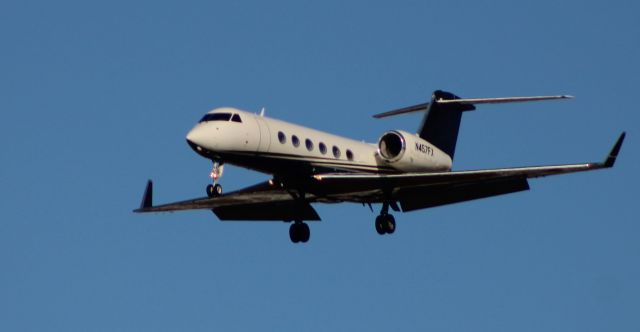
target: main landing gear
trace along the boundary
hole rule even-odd
[[[301,221],[295,221],[290,227],[289,232],[290,238],[293,243],[299,243],[297,242],[307,243],[310,238],[310,230],[308,224]]]
[[[396,227],[395,219],[392,215],[388,213],[389,205],[388,203],[383,203],[383,206],[380,215],[376,217],[375,224],[375,228],[378,234],[382,235],[387,234],[394,234]]]
[[[222,176],[224,168],[224,164],[222,162],[214,161],[212,170],[210,174],[213,184],[209,184],[206,188],[206,192],[208,197],[216,197],[222,195],[222,189],[221,185],[217,183],[220,177]]]
[[[382,235],[387,234],[393,234],[396,228],[395,218],[390,214],[382,214],[376,217],[375,224],[375,228],[378,234]]]

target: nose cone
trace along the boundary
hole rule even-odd
[[[196,152],[201,153],[204,151],[203,147],[206,143],[206,132],[202,126],[197,126],[187,133],[186,139],[191,148],[195,150]]]
[[[186,137],[187,141],[188,141],[195,144],[202,145],[204,144],[205,138],[205,132],[201,126],[196,126],[196,127],[189,131]]]

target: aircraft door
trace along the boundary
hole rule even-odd
[[[259,116],[256,115],[255,118],[259,128],[260,138],[259,146],[258,147],[258,151],[263,152],[268,152],[269,150],[271,137],[270,132],[270,130],[266,122],[263,117]]]
[[[243,145],[243,150],[248,151],[256,151],[258,148],[260,140],[260,129],[258,124],[254,116],[250,116],[244,115],[242,118],[242,125],[244,126]]]

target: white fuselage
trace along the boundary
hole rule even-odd
[[[403,169],[399,169],[391,162],[386,160],[381,156],[377,145],[358,141],[274,119],[232,108],[218,108],[207,113],[203,119],[187,134],[187,140],[192,148],[204,157],[218,161],[226,162],[266,173],[283,175],[300,173],[311,174],[323,172],[355,172],[394,173],[410,171],[445,171],[451,169],[451,158],[428,142],[406,146],[408,152]]]

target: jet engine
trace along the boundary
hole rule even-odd
[[[401,171],[410,172],[447,171],[451,169],[452,160],[448,155],[427,141],[414,134],[399,130],[386,131],[379,139],[377,154],[381,162]]]

